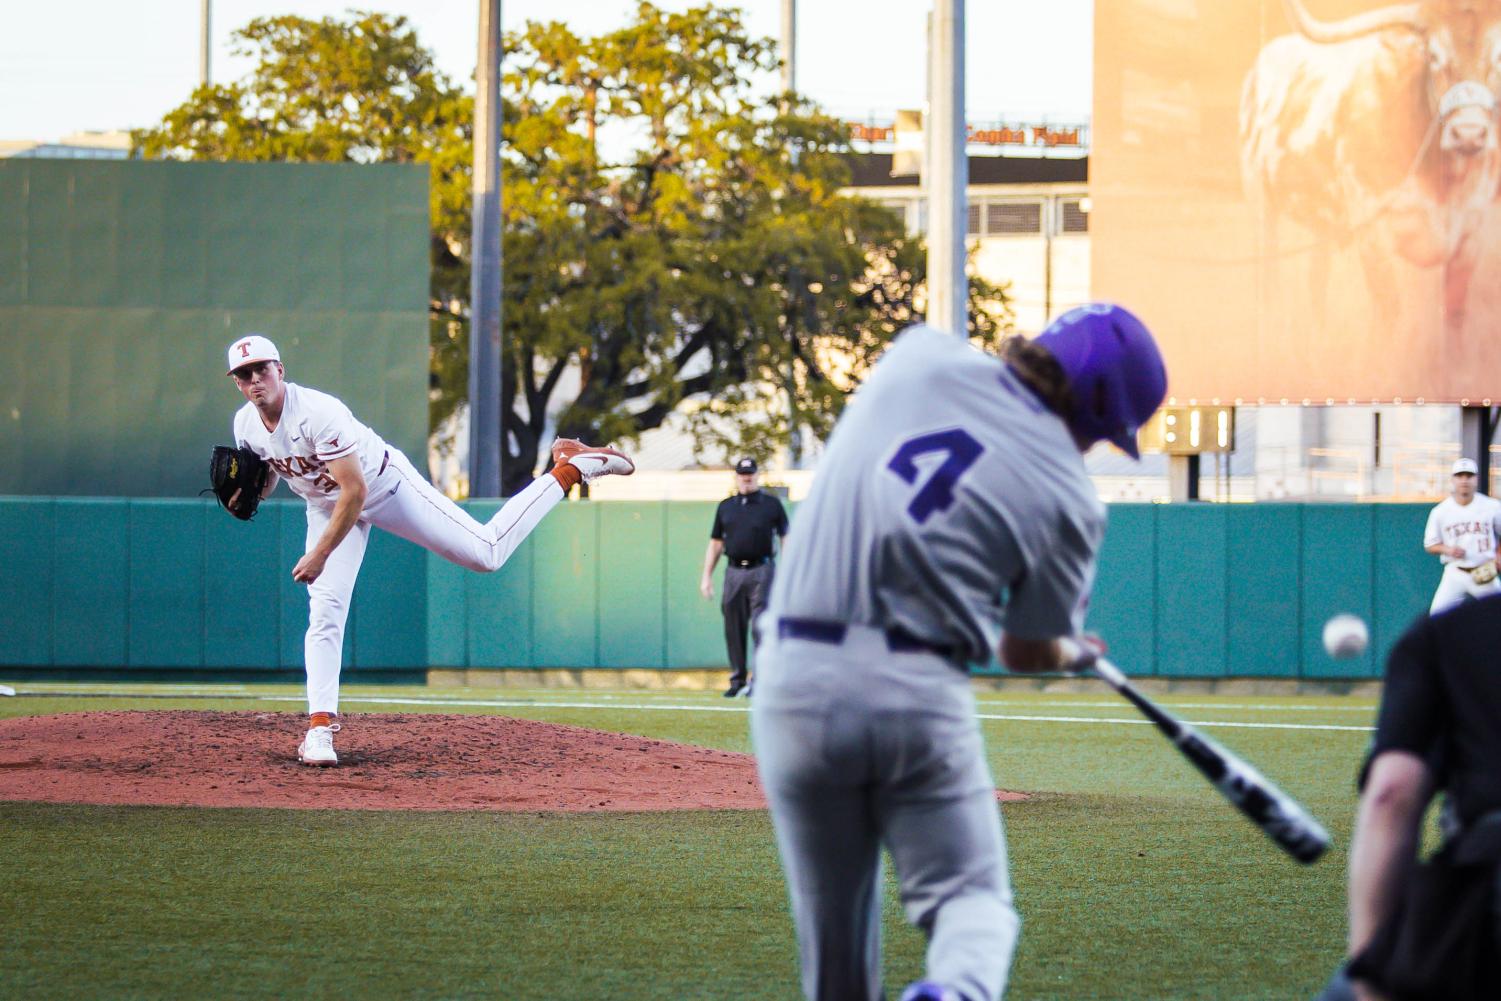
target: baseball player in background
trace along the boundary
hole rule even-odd
[[[1440,556],[1443,572],[1430,607],[1430,614],[1437,614],[1470,596],[1479,597],[1501,592],[1496,563],[1497,538],[1501,536],[1501,501],[1477,492],[1477,465],[1473,459],[1461,458],[1452,465],[1452,495],[1433,508],[1427,520],[1424,536],[1425,551]]]
[[[572,486],[607,474],[630,475],[635,469],[629,458],[614,450],[560,438],[551,448],[554,468],[508,501],[487,524],[476,521],[418,473],[407,457],[354,417],[345,404],[328,394],[286,381],[278,350],[268,338],[253,335],[236,340],[228,349],[228,373],[247,402],[233,417],[234,440],[266,460],[274,470],[261,493],[268,496],[281,478],[306,504],[306,551],[291,571],[293,579],[309,586],[309,624],[304,643],[310,727],[298,750],[298,759],[308,765],[337,765],[334,747],[343,636],[353,590],[372,525],[413,542],[458,565],[481,572],[495,572]]]
[[[1018,933],[1000,815],[977,721],[967,668],[998,656],[1012,671],[1035,672],[1069,668],[1060,639],[1079,632],[1106,517],[1081,455],[1103,439],[1136,457],[1135,431],[1157,409],[1165,393],[1166,373],[1153,337],[1138,319],[1115,305],[1091,305],[1067,312],[1032,342],[1013,338],[1001,359],[982,353],[961,338],[922,325],[902,333],[853,399],[829,440],[815,484],[791,528],[760,631],[752,735],[790,892],[806,997],[823,1001],[881,1000],[881,846],[892,853],[907,918],[927,934],[926,978],[907,987],[902,1001],[992,1001],[1003,993]]]

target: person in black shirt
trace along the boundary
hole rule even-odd
[[[751,693],[747,664],[748,627],[764,608],[772,584],[774,537],[785,537],[789,524],[781,501],[758,488],[756,462],[748,457],[736,463],[737,493],[721,502],[715,515],[699,590],[707,601],[714,596],[713,571],[721,554],[728,558],[722,605],[731,676],[725,697]]]
[[[1362,790],[1349,860],[1349,963],[1326,987],[1320,1001],[1375,1001],[1388,998],[1495,998],[1496,957],[1501,954],[1501,887],[1501,675],[1495,662],[1501,646],[1501,595],[1468,601],[1434,617],[1423,616],[1400,638],[1389,658],[1375,736],[1362,776]],[[1431,799],[1438,790],[1445,792],[1445,846],[1427,863],[1417,864],[1423,816]]]

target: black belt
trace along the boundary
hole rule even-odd
[[[842,645],[848,631],[847,624],[835,621],[792,617],[783,617],[778,622],[778,636],[785,639],[800,639],[832,645]],[[887,627],[883,632],[889,649],[894,652],[923,652],[935,654],[948,660],[957,662],[962,660],[959,648],[953,645],[937,643],[915,636],[902,627]]]
[[[729,565],[740,568],[750,568],[760,566],[770,562],[771,557],[763,557],[754,559],[742,559],[728,558]]]

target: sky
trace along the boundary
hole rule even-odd
[[[6,25],[0,47],[0,140],[55,140],[78,131],[128,129],[152,125],[189,96],[199,77],[200,0],[2,0]],[[1093,0],[973,0],[966,5],[968,119],[973,122],[1048,118],[1063,122],[1088,119],[1091,105]],[[919,0],[798,0],[797,87],[834,114],[883,119],[899,108],[919,108],[924,100],[923,34],[929,3]],[[211,74],[216,83],[245,76],[250,63],[230,53],[230,32],[256,17],[292,14],[310,18],[340,16],[352,7],[408,17],[442,69],[454,80],[471,81],[475,60],[479,0],[213,0]],[[529,20],[560,20],[580,34],[597,34],[623,24],[636,7],[634,0],[502,0],[502,26],[509,31]],[[738,0],[752,32],[774,38],[780,36],[781,0]],[[703,3],[657,0],[660,7],[679,11]]]

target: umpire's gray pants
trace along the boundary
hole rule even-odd
[[[1013,907],[1002,826],[967,675],[933,654],[890,652],[880,631],[855,626],[840,646],[776,637],[776,622],[768,616],[758,651],[752,730],[761,779],[768,798],[796,921],[803,991],[813,1001],[879,1001],[882,997],[880,950],[883,842],[893,855],[907,918],[929,936],[925,974],[967,1001],[992,1001],[1002,995],[1019,931],[1019,919]]]
[[[730,564],[726,569],[723,585],[722,609],[727,650],[731,671],[732,685],[745,686],[749,680],[748,672],[747,645],[751,625],[764,610],[774,577],[774,565],[769,561],[758,566],[745,568]]]

